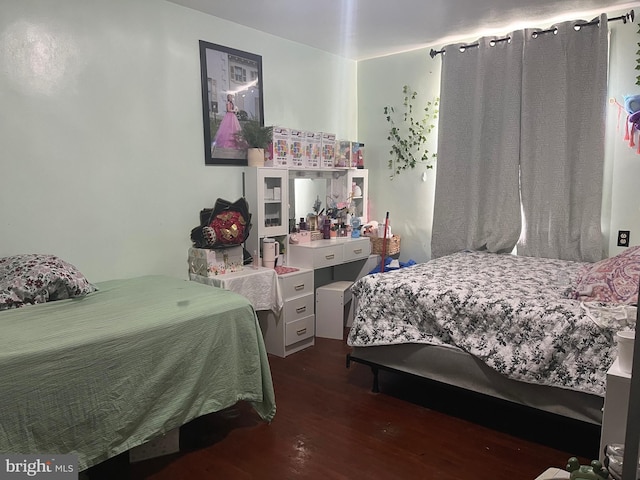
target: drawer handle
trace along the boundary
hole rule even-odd
[[[296,331],[296,332],[298,336],[303,335],[306,333],[307,329],[306,327],[301,329],[300,329]]]
[[[297,291],[303,290],[305,286],[304,284],[299,284],[301,285],[297,285],[293,288]]]
[[[302,306],[304,307],[300,307],[296,308],[296,312],[298,313],[302,313],[306,311],[306,306]]]
[[[362,253],[363,250],[361,248],[359,249],[355,249],[354,252],[355,254],[359,254]]]
[[[331,255],[327,255],[326,254],[325,259],[329,260],[334,258],[335,256],[335,254],[329,254]]]

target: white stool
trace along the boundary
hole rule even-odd
[[[353,309],[351,309],[352,297],[350,289],[354,282],[347,281],[337,281],[316,289],[316,313],[315,318],[316,324],[315,333],[316,337],[339,339],[343,339],[345,324],[350,325],[352,321]]]

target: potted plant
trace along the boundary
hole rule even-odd
[[[242,122],[240,131],[237,135],[239,144],[244,146],[247,150],[248,166],[264,166],[264,151],[272,141],[272,134],[273,128],[270,126],[263,126],[259,121],[250,119]]]

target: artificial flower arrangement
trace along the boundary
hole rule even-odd
[[[346,219],[348,215],[354,215],[354,209],[352,203],[352,194],[349,195],[346,201],[338,202],[328,196],[327,199],[327,204],[326,215],[330,218],[338,220]]]
[[[352,204],[352,194],[349,194],[346,201],[338,202],[327,196],[327,207],[326,214],[328,218],[332,219],[330,231],[330,236],[348,236],[351,226],[349,217],[354,215],[354,207]]]

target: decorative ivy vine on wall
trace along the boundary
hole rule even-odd
[[[635,70],[638,71],[640,70],[640,48],[636,53],[636,65]],[[636,78],[636,85],[640,85],[640,73]],[[639,29],[637,33],[638,34],[640,34],[640,22],[638,25]],[[637,44],[639,48],[640,46],[640,42],[638,42]]]
[[[424,163],[427,169],[431,169],[438,154],[425,148],[427,137],[435,128],[435,121],[438,116],[439,97],[437,97],[432,101],[428,101],[422,111],[414,113],[414,105],[418,93],[414,91],[406,84],[403,88],[404,99],[403,104],[404,113],[402,113],[401,120],[395,121],[396,110],[394,106],[384,106],[384,114],[390,127],[387,139],[391,142],[391,148],[389,152],[391,157],[388,162],[388,168],[392,170],[391,179],[405,170],[415,168],[418,163]]]

